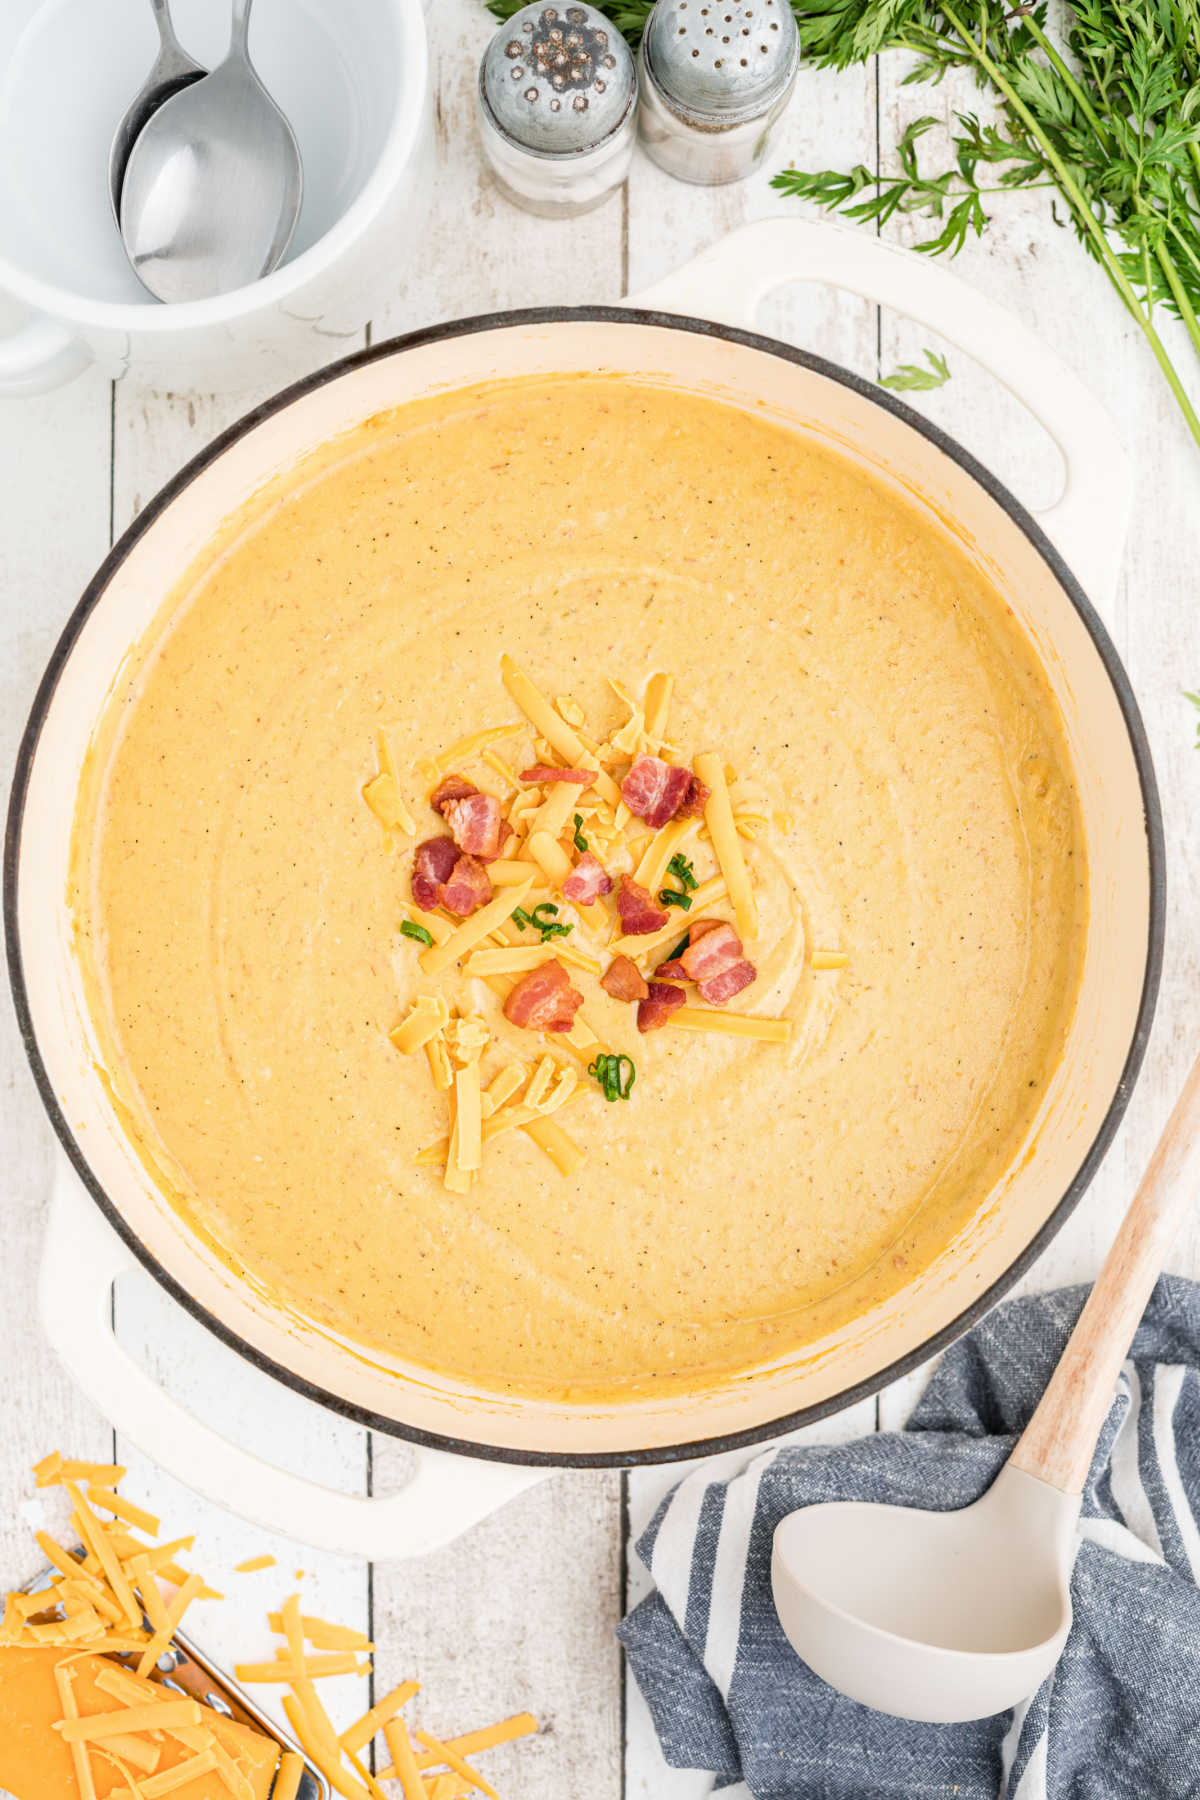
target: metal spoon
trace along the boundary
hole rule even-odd
[[[1041,1402],[1001,1474],[978,1502],[949,1513],[869,1503],[822,1503],[791,1513],[776,1529],[771,1573],[776,1607],[789,1642],[817,1674],[854,1700],[901,1718],[955,1723],[996,1714],[1027,1698],[1052,1671],[1063,1649],[1072,1621],[1070,1586],[1083,1488],[1125,1355],[1175,1235],[1192,1209],[1200,1179],[1200,1063],[1196,1064]]]
[[[130,262],[146,287],[161,300],[177,302],[207,298],[244,286],[271,272],[283,258],[299,216],[303,185],[300,152],[290,124],[260,82],[248,56],[247,37],[252,0],[234,0],[231,46],[226,58],[211,74],[174,94],[154,113],[132,147],[121,195],[120,226]]]
[[[114,135],[109,156],[109,192],[114,216],[120,223],[120,200],[125,172],[134,143],[150,118],[171,95],[205,76],[209,72],[185,52],[175,33],[169,10],[169,0],[150,0],[160,38],[160,48],[146,81],[124,115]]]

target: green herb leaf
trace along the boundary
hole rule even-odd
[[[519,929],[525,929],[531,927],[532,922],[529,916],[520,908],[515,908],[511,916],[513,921]]]
[[[574,832],[573,841],[575,849],[583,854],[588,851],[588,841],[583,835],[583,826],[584,822],[582,813],[575,813],[574,818]]]
[[[945,357],[927,348],[925,354],[927,367],[919,364],[901,364],[889,375],[880,377],[879,386],[894,391],[925,391],[939,388],[951,378],[951,372]]]
[[[685,911],[690,911],[692,903],[691,896],[687,893],[667,888],[659,891],[658,898],[659,904],[668,907],[677,907]]]
[[[920,215],[935,221],[936,230],[916,247],[928,254],[953,254],[988,228],[991,197],[1022,188],[1050,193],[1052,217],[1069,226],[1105,273],[1153,356],[1198,447],[1200,431],[1191,358],[1188,371],[1158,331],[1161,308],[1179,319],[1196,358],[1200,359],[1200,33],[1196,0],[1068,0],[1061,29],[1048,27],[1046,1],[966,0],[793,0],[804,58],[810,65],[841,70],[894,50],[908,62],[904,81],[937,83],[951,71],[968,71],[987,98],[990,121],[985,125],[972,113],[955,114],[946,166],[931,172],[920,164],[920,141],[933,127],[929,116],[913,121],[895,144],[893,166],[880,172],[859,164],[845,171],[787,169],[774,178],[777,191],[841,213],[877,231],[895,215]]]
[[[556,904],[549,902],[543,902],[533,909],[529,919],[533,926],[540,930],[546,929],[557,916],[559,909]],[[549,914],[548,918],[543,918],[541,914]]]
[[[402,934],[417,941],[426,947],[433,947],[434,940],[428,929],[417,923],[406,920],[401,923],[400,929]]]
[[[695,891],[698,886],[692,863],[681,853],[677,853],[668,864],[668,873],[674,877],[683,889],[689,892]]]
[[[636,1068],[631,1058],[626,1055],[600,1053],[587,1068],[588,1075],[595,1079],[609,1102],[628,1099],[636,1078]]]
[[[678,959],[689,948],[691,940],[689,932],[680,940],[669,954],[669,956],[666,960],[672,961]]]
[[[1200,713],[1200,692],[1185,691],[1185,696]],[[1200,718],[1197,721],[1197,732],[1196,747],[1200,749]]]

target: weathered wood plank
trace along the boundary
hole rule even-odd
[[[621,1729],[619,1659],[615,1631],[622,1609],[619,1548],[620,1476],[612,1472],[562,1472],[516,1499],[453,1546],[417,1562],[377,1565],[374,1572],[374,1615],[383,1687],[410,1676],[424,1683],[415,1709],[421,1722],[434,1733],[468,1730],[516,1712],[532,1710],[544,1728],[538,1737],[489,1754],[485,1771],[501,1791],[532,1800],[579,1794],[594,1800],[614,1800],[621,1791]],[[377,1435],[374,1439],[374,1491],[387,1493],[402,1484],[410,1458],[403,1444]],[[473,1477],[469,1462],[462,1469],[465,1483]]]
[[[0,760],[11,770],[30,704],[56,637],[109,541],[110,386],[95,374],[63,391],[38,398],[0,401]],[[32,1486],[28,1465],[56,1446],[87,1457],[111,1454],[112,1430],[69,1382],[41,1337],[36,1316],[37,1275],[55,1151],[52,1133],[32,1083],[7,991],[0,1007],[0,1159],[6,1172],[3,1254],[0,1258],[0,1314],[4,1321],[2,1352],[8,1379],[0,1423],[0,1568],[11,1581],[32,1575],[41,1560],[22,1509]]]
[[[506,308],[615,299],[620,295],[625,221],[624,196],[618,192],[582,219],[556,220],[537,217],[511,204],[497,188],[481,159],[474,122],[478,63],[496,23],[477,0],[441,0],[429,13],[436,96],[436,165],[429,213],[417,255],[397,254],[396,296],[372,321],[375,340],[430,323]]]

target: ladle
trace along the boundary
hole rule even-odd
[[[1033,1693],[1056,1665],[1072,1624],[1070,1587],[1083,1489],[1124,1358],[1174,1238],[1200,1185],[1200,1068],[1196,1063],[1046,1391],[1004,1469],[978,1502],[951,1512],[858,1502],[822,1503],[791,1513],[776,1528],[771,1569],[776,1609],[790,1644],[817,1674],[851,1699],[905,1719],[957,1723],[1005,1711]]]

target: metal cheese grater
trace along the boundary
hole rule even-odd
[[[641,53],[641,137],[648,154],[670,174],[695,183],[714,185],[749,176],[764,158],[772,131],[794,89],[800,58],[799,34],[789,0],[658,0],[645,29]]]
[[[297,1800],[331,1800],[330,1786],[301,1748],[257,1707],[247,1693],[214,1665],[184,1634],[178,1632],[156,1664],[156,1678],[164,1688],[198,1700],[223,1716],[256,1731],[277,1743],[281,1750],[300,1755],[305,1764]],[[56,1571],[48,1567],[26,1584],[24,1591],[35,1594],[50,1583]],[[133,1664],[135,1657],[116,1657],[124,1666]]]
[[[534,212],[567,217],[591,209],[626,178],[636,136],[637,76],[633,58],[623,37],[603,15],[588,4],[551,5],[533,4],[514,15],[494,36],[481,65],[478,95],[478,117],[484,151],[499,182],[511,198]]]

